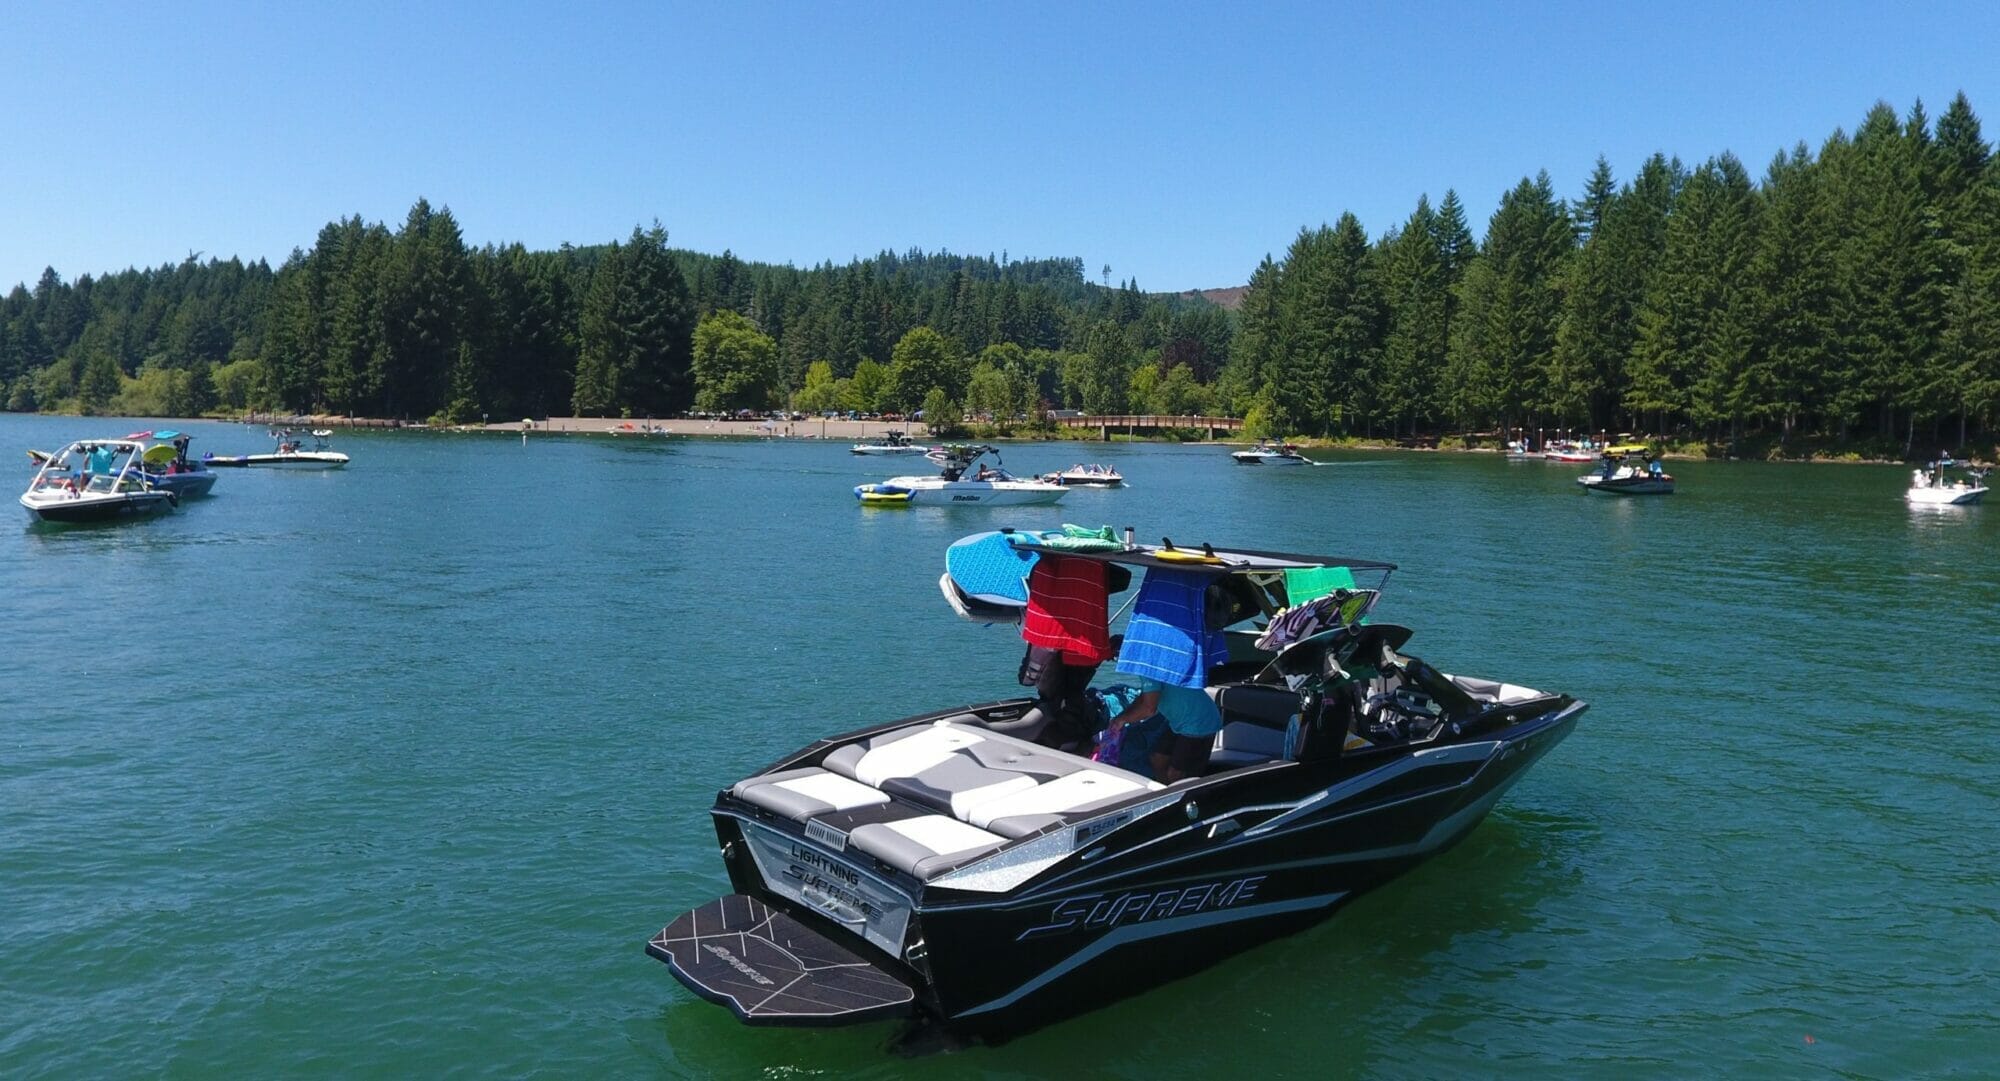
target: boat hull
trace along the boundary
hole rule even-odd
[[[916,454],[921,455],[927,453],[928,448],[920,446],[855,445],[851,449],[852,453],[859,455],[872,456],[895,456]]]
[[[1912,488],[1905,493],[1908,503],[1920,505],[1972,505],[1980,503],[1989,490],[1985,487],[1977,486],[1966,488]]]
[[[1069,843],[1068,852],[1003,894],[974,878],[954,884],[950,875],[915,888],[890,882],[862,857],[760,816],[725,795],[713,813],[734,892],[786,915],[825,940],[806,954],[843,950],[872,966],[871,998],[856,1010],[855,1021],[883,1015],[899,984],[912,990],[908,1008],[955,1031],[1007,1038],[1183,976],[1323,919],[1351,900],[1456,844],[1473,830],[1513,783],[1572,730],[1585,705],[1573,702],[1489,739],[1396,758],[1375,768],[1328,775],[1298,762],[1280,762],[1220,775],[1224,780],[1167,793],[1102,829],[1088,824],[1050,838]],[[770,1013],[754,1019],[764,1024],[837,1024],[822,1011],[797,1020]],[[705,997],[723,1002],[727,996],[676,965],[675,975]],[[828,911],[866,914],[859,933],[826,917]],[[728,982],[747,978],[740,967],[710,968]],[[666,961],[658,936],[648,949]]]
[[[260,454],[241,456],[214,456],[203,460],[208,467],[240,468],[245,467],[279,467],[304,470],[341,468],[348,464],[349,456],[338,452],[302,452],[293,454]]]
[[[1578,483],[1587,491],[1619,495],[1648,495],[1673,494],[1675,484],[1671,479],[1645,478],[1606,481],[1596,476],[1578,477]]]
[[[214,485],[217,475],[206,470],[173,474],[149,474],[148,481],[152,486],[172,492],[180,498],[198,497],[207,495]]]
[[[1239,465],[1299,466],[1309,464],[1309,461],[1302,456],[1289,456],[1245,451],[1232,453],[1232,457]]]
[[[103,495],[86,494],[73,497],[37,498],[33,495],[22,495],[20,502],[32,521],[65,524],[92,523],[151,516],[172,509],[177,498],[169,492],[154,490]]]
[[[1061,500],[1069,491],[1064,486],[1023,481],[943,481],[934,477],[898,477],[872,488],[907,492],[909,504],[921,506],[1016,506],[1053,504]]]

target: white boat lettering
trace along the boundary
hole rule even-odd
[[[711,943],[703,943],[703,949],[721,959],[743,975],[761,986],[771,986],[775,982],[722,947]]]
[[[1129,892],[1109,897],[1099,894],[1063,899],[1052,905],[1048,922],[1028,929],[1016,937],[1018,941],[1082,929],[1100,931],[1123,925],[1228,908],[1252,900],[1266,876],[1258,875],[1221,882],[1212,882],[1176,889],[1148,892]]]
[[[881,908],[862,894],[846,888],[821,876],[792,865],[786,869],[786,876],[797,883],[800,898],[845,919],[858,920],[873,920],[881,914]]]

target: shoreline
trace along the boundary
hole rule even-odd
[[[880,440],[892,433],[906,432],[919,442],[943,442],[920,423],[816,418],[798,421],[665,419],[659,420],[555,416],[533,421],[530,433],[656,437],[775,439],[856,443]],[[233,417],[163,418],[119,418],[155,424],[232,423],[254,426],[522,434],[523,421],[433,427],[390,419],[318,415],[251,414]],[[1506,452],[1499,446],[1413,446],[1390,440],[1330,441],[1303,439],[1292,441],[1303,449],[1430,454],[1500,455]],[[1854,454],[1759,457],[1710,456],[1674,451],[1659,455],[1669,461],[1747,461],[1804,464],[1863,465],[1908,465],[1925,459],[1873,457]],[[1162,439],[1116,439],[1108,441],[1084,435],[1092,429],[1059,429],[1055,435],[956,437],[953,442],[1112,444],[1176,442]],[[1256,441],[1240,437],[1196,441],[1198,445],[1249,446]],[[57,417],[72,415],[36,412],[21,415]],[[645,424],[664,431],[645,432]]]

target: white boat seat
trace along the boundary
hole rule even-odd
[[[1145,790],[1146,784],[1135,776],[1120,776],[1107,772],[1083,769],[1049,781],[983,801],[972,809],[969,820],[972,825],[1013,836],[1025,835],[1021,828],[1029,824],[1024,821],[1014,821],[1012,831],[1000,825],[1008,819],[1041,818],[1060,815]],[[1030,832],[1042,827],[1038,825],[1025,831]]]
[[[859,826],[849,835],[849,847],[873,856],[885,863],[922,879],[927,879],[1005,843],[1006,838],[944,815],[928,815],[919,817]]]
[[[802,821],[816,816],[891,803],[891,795],[848,778],[813,766],[750,778],[732,786],[731,793],[738,798],[796,821]]]
[[[882,803],[894,797],[897,807],[916,807],[1003,839],[1026,837],[1142,791],[1162,789],[1162,784],[1140,775],[946,718],[877,735],[828,753],[818,771],[788,771],[742,782],[733,791],[746,800],[798,819],[830,815],[825,824],[849,820],[846,808],[834,808],[832,800],[861,800],[860,790],[879,793]],[[914,840],[903,832],[888,836],[871,827],[889,814],[871,810],[873,803],[855,803],[856,839],[865,828],[878,846],[901,852],[905,860],[880,857],[896,867],[946,853],[912,856]],[[815,772],[849,781],[854,789],[810,777],[784,788],[780,783]],[[916,831],[930,830],[932,839],[945,836],[941,826],[911,826]]]
[[[837,750],[827,756],[823,763],[826,769],[843,774],[864,784],[878,787],[889,778],[913,776],[950,758],[956,751],[980,742],[984,737],[973,731],[953,727],[947,721],[886,733]]]

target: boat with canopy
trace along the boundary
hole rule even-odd
[[[139,464],[150,484],[172,492],[183,499],[208,495],[218,476],[199,460],[189,460],[187,449],[192,437],[176,430],[167,429],[132,433],[126,439],[152,441],[141,454]]]
[[[350,460],[348,455],[331,449],[329,441],[333,433],[328,429],[315,429],[307,433],[295,433],[287,428],[268,433],[277,443],[274,453],[239,456],[206,455],[202,460],[209,467],[286,467],[296,469],[328,469],[344,467]],[[314,445],[308,450],[305,445],[305,437],[309,433]]]
[[[1577,479],[1577,483],[1587,491],[1624,495],[1673,494],[1675,483],[1672,475],[1665,473],[1658,457],[1649,447],[1638,443],[1604,447],[1599,468]]]
[[[879,443],[859,443],[852,445],[851,450],[853,454],[873,456],[893,456],[929,453],[930,447],[912,442],[907,432],[897,431],[889,431]]]
[[[997,448],[981,444],[948,444],[932,450],[925,456],[940,468],[937,475],[893,477],[883,482],[855,486],[854,495],[864,506],[897,503],[923,506],[1011,506],[1047,504],[1061,500],[1069,488],[1037,479],[1019,479],[1003,468]],[[982,464],[982,458],[992,455],[992,464]]]
[[[153,485],[139,463],[145,444],[131,439],[77,441],[46,457],[19,501],[32,521],[56,523],[86,523],[142,517],[169,511],[179,504],[175,492]]]
[[[954,611],[971,621],[1019,626],[1027,647],[1018,678],[1032,693],[889,721],[814,740],[722,789],[710,811],[733,892],[674,918],[646,946],[686,987],[750,1024],[810,1026],[910,1016],[974,1034],[1010,1036],[1178,977],[1309,924],[1465,838],[1531,766],[1573,731],[1584,702],[1499,680],[1450,675],[1407,651],[1410,629],[1380,619],[1377,606],[1394,564],[1213,545],[1137,544],[1106,529],[1057,531],[977,533],[950,546],[941,587]],[[1104,664],[1128,685],[1142,677],[1208,699],[1218,719],[1205,761],[1178,778],[1127,754],[1136,724],[1125,725],[1115,757],[1095,734],[1131,687],[1092,685]]]

